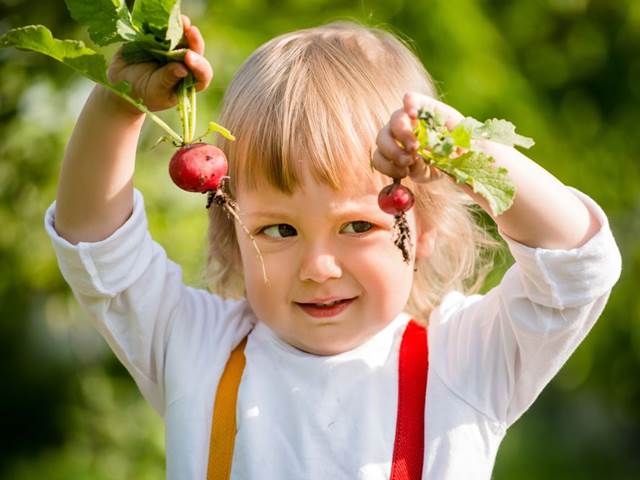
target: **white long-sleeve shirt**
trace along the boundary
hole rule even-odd
[[[133,214],[124,225],[102,242],[70,244],[54,231],[55,202],[46,212],[45,227],[52,240],[62,273],[82,306],[90,312],[96,327],[135,380],[144,396],[165,420],[167,479],[205,479],[214,396],[230,352],[249,331],[245,365],[237,405],[237,429],[232,470],[232,479],[350,479],[389,479],[396,423],[399,340],[410,317],[403,313],[361,346],[335,356],[317,356],[299,351],[278,338],[267,326],[257,320],[246,300],[225,300],[213,294],[184,285],[180,267],[168,259],[163,248],[149,237],[141,193],[135,190]],[[451,291],[431,316],[429,326],[429,373],[426,397],[424,479],[489,479],[498,447],[508,427],[527,409],[589,331],[603,309],[621,270],[621,259],[604,213],[588,196],[572,190],[600,219],[601,230],[582,247],[567,251],[530,248],[505,237],[516,262],[505,274],[500,284],[485,295],[466,296]]]

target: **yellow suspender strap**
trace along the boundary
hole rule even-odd
[[[242,341],[232,352],[219,383],[215,399],[210,440],[207,480],[226,480],[230,479],[236,431],[236,407],[239,385],[245,365],[244,349],[247,341],[247,336]]]

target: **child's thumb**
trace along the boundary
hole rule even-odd
[[[188,75],[188,71],[185,65],[179,62],[171,62],[166,65],[160,68],[162,86],[168,89],[173,87],[182,79]]]

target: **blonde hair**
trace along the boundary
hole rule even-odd
[[[403,94],[411,90],[437,98],[436,90],[428,73],[406,43],[387,31],[344,21],[280,35],[260,47],[244,62],[226,90],[219,121],[239,138],[235,143],[221,138],[219,144],[229,160],[230,192],[234,197],[239,177],[250,188],[257,188],[263,181],[285,193],[292,193],[301,183],[301,170],[306,168],[315,179],[337,189],[363,181],[373,182],[380,188],[391,180],[369,168],[377,134],[395,110],[401,107]],[[469,293],[477,291],[492,266],[492,256],[487,254],[499,244],[476,222],[467,196],[447,179],[424,184],[413,183],[407,178],[402,181],[414,191],[416,219],[424,225],[437,227],[438,234],[435,250],[431,257],[417,263],[412,291],[406,309],[415,318],[424,322],[446,293],[454,289]],[[211,290],[225,297],[238,298],[244,294],[241,263],[233,221],[220,208],[209,208],[208,254],[205,278]]]

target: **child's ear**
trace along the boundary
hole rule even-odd
[[[419,229],[418,234],[416,245],[416,260],[427,258],[433,253],[435,247],[435,243],[437,236],[437,229],[434,227],[430,227],[427,229]]]

